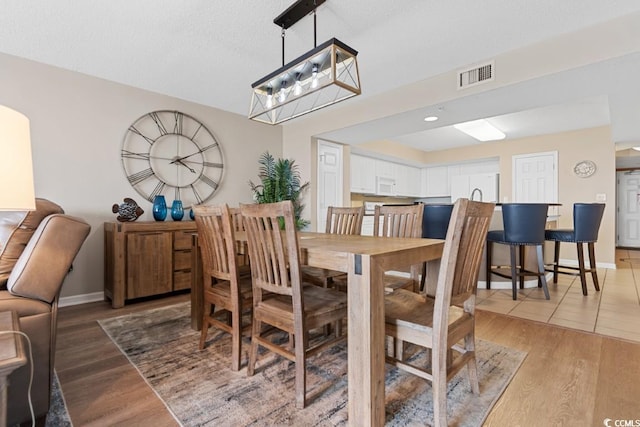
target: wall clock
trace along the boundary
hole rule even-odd
[[[169,205],[172,200],[181,200],[185,209],[204,202],[212,197],[220,186],[224,171],[222,150],[218,141],[202,122],[184,113],[178,111],[161,110],[148,113],[139,118],[128,128],[123,141],[121,155],[122,164],[128,181],[141,196],[153,203],[155,195],[164,195]]]
[[[575,175],[579,177],[584,178],[588,177],[592,175],[596,172],[596,164],[592,161],[588,160],[584,160],[579,162],[575,165],[573,170]]]

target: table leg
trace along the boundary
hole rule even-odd
[[[384,295],[383,272],[374,259],[367,255],[349,254],[348,319],[348,412],[350,425],[381,426],[385,424],[385,411],[384,382],[385,378],[384,339]]]
[[[198,243],[198,235],[192,235],[191,266],[191,328],[198,331],[202,328],[203,308],[203,284],[202,269],[199,246]]]

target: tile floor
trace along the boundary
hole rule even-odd
[[[583,296],[579,277],[567,275],[559,275],[558,284],[549,283],[550,301],[545,300],[542,289],[536,288],[520,290],[516,301],[512,300],[511,290],[478,290],[478,309],[496,312],[513,316],[629,340],[640,342],[640,250],[616,249],[616,269],[598,269],[598,275],[601,291],[596,293],[590,275],[587,276],[588,296]]]

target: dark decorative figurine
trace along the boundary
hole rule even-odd
[[[112,208],[112,212],[118,214],[116,219],[120,222],[131,222],[137,220],[144,212],[142,208],[131,198],[124,198],[124,203],[120,204],[114,204]]]

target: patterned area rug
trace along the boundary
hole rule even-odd
[[[47,414],[45,427],[71,427],[72,425],[67,409],[64,398],[57,375],[54,370],[54,375],[51,393],[51,402],[48,414]]]
[[[307,368],[307,395],[314,398],[303,411],[295,409],[294,386],[295,370],[293,364],[269,352],[260,355],[255,376],[247,377],[245,367],[237,373],[230,370],[230,337],[226,333],[210,331],[206,349],[198,350],[199,334],[190,328],[189,302],[99,321],[100,325],[142,375],[179,422],[186,426],[271,426],[275,425],[312,426],[347,425],[347,356],[346,345],[327,350],[310,359]],[[477,348],[481,394],[477,397],[471,393],[466,368],[451,380],[448,389],[448,403],[449,425],[480,426],[526,357],[526,353],[478,339]],[[386,424],[392,426],[433,425],[431,388],[428,382],[395,368],[387,367],[385,390],[386,394]],[[425,359],[424,352],[418,352],[411,357]],[[243,363],[246,363],[246,345],[243,349]]]

